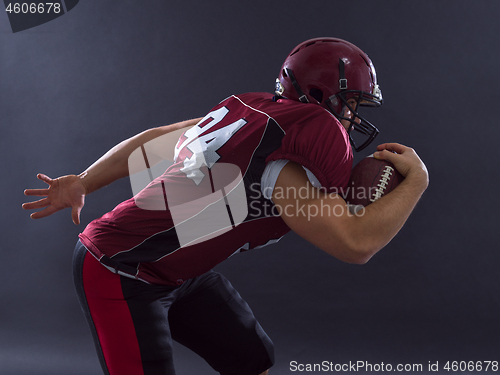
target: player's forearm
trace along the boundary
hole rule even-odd
[[[149,129],[118,144],[111,149],[83,172],[79,176],[84,186],[87,194],[106,186],[119,179],[129,175],[129,168],[128,161],[129,157],[133,151],[142,145],[158,137],[170,132],[195,125],[200,119],[193,119],[166,126]]]
[[[350,237],[355,239],[355,248],[359,253],[360,259],[359,263],[365,263],[376,253],[391,241],[400,230],[410,215],[425,190],[427,186],[427,181],[426,176],[414,174],[408,176],[395,190],[368,206],[362,215],[354,217],[356,224],[351,226],[353,232]]]

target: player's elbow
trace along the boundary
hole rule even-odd
[[[334,256],[340,260],[347,263],[361,265],[366,264],[373,256],[379,249],[375,244],[355,238],[349,238],[339,243],[338,242],[328,249],[325,249],[325,251]]]
[[[356,230],[353,230],[357,227],[349,225],[345,226],[337,225],[325,225],[319,230],[315,231],[314,235],[309,235],[306,231],[303,237],[308,240],[322,250],[336,258],[344,262],[354,264],[366,264],[379,249],[376,242],[373,241],[368,237]],[[302,234],[299,227],[297,231],[300,236]]]
[[[352,256],[353,260],[353,263],[361,265],[366,264],[382,247],[378,241],[367,238],[359,238],[355,237],[352,242],[351,249]]]
[[[350,263],[359,265],[363,265],[365,264],[371,259],[373,255],[372,253],[362,252],[355,252],[357,253],[353,254],[352,259]]]
[[[355,248],[350,248],[346,253],[344,261],[348,263],[360,265],[364,265],[365,264],[371,259],[375,252],[370,249],[366,249],[362,247],[353,247]]]

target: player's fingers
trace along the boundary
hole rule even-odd
[[[376,159],[382,160],[386,160],[390,162],[394,163],[394,159],[399,155],[395,153],[394,152],[387,149],[383,149],[383,150],[375,152],[373,155]]]
[[[38,219],[43,218],[49,216],[58,211],[58,210],[53,207],[54,206],[49,206],[43,210],[33,213],[29,216],[33,219]]]
[[[45,182],[50,185],[51,185],[51,184],[54,180],[46,175],[44,174],[39,173],[38,175],[37,173],[37,178]]]
[[[24,195],[29,196],[47,196],[48,194],[48,189],[25,189],[24,191]]]
[[[50,204],[50,202],[48,198],[44,198],[37,201],[24,203],[22,206],[23,209],[31,210],[32,209],[37,209],[49,206]]]
[[[386,149],[386,148],[388,144],[389,143],[383,143],[385,144],[381,144],[377,146],[377,151],[381,151],[385,149]]]
[[[400,154],[404,152],[407,148],[407,147],[398,143],[384,143],[386,144],[382,144],[377,147],[377,150],[380,151],[386,150],[398,153]]]
[[[82,207],[80,207],[74,206],[72,209],[72,215],[71,213],[72,219],[75,225],[78,225],[80,222],[80,214]]]
[[[49,189],[25,189],[24,191],[24,195],[29,196],[47,196],[49,191]],[[43,174],[37,174],[37,178],[45,182],[50,185],[51,185],[54,180],[47,176]]]

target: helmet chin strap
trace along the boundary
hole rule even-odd
[[[349,124],[348,129],[346,129],[349,136],[351,135],[352,130],[354,130],[355,124],[355,120],[346,116],[346,112],[348,109],[351,113],[353,117],[354,115],[352,109],[347,105],[343,103],[342,104],[341,114],[339,117],[339,121],[340,121],[344,120],[349,122]]]
[[[300,87],[296,79],[292,70],[287,68],[284,69],[286,73],[289,77],[293,86],[295,89],[299,97],[299,100],[303,103],[309,103],[309,100]]]
[[[347,97],[345,97],[341,100],[342,104],[339,121],[344,120],[349,121],[350,124],[347,130],[350,142],[355,151],[358,152],[367,147],[379,133],[378,129],[358,115],[358,108],[360,104],[361,97],[358,98],[356,106],[354,109],[347,103]],[[347,91],[347,80],[345,77],[345,62],[339,57],[339,94],[337,94],[341,99],[343,92]],[[368,138],[362,145],[358,146],[355,141],[352,134],[352,130],[356,130],[368,136]],[[364,126],[360,124],[364,122],[369,125],[373,130],[370,132],[363,131]],[[345,112],[348,108],[351,113],[351,118],[347,117]],[[357,117],[361,120],[359,125],[355,120]],[[356,129],[357,124],[358,125],[362,128]]]
[[[345,77],[345,65],[344,61],[340,58],[339,59],[339,87],[340,91],[344,91],[347,90],[347,80]]]

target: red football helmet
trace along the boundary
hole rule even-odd
[[[358,113],[358,106],[379,106],[383,103],[382,94],[377,82],[375,69],[369,57],[360,49],[354,45],[344,40],[335,38],[314,38],[300,44],[289,54],[284,63],[276,83],[275,91],[277,95],[306,103],[316,103],[327,109],[339,120],[348,120],[351,124],[348,131],[352,146],[356,151],[360,151],[370,144],[379,133],[378,129]],[[362,140],[356,142],[352,133],[353,129],[362,134]],[[352,118],[345,117],[344,113],[347,108],[353,113]],[[352,101],[349,99],[354,99],[356,104]]]

